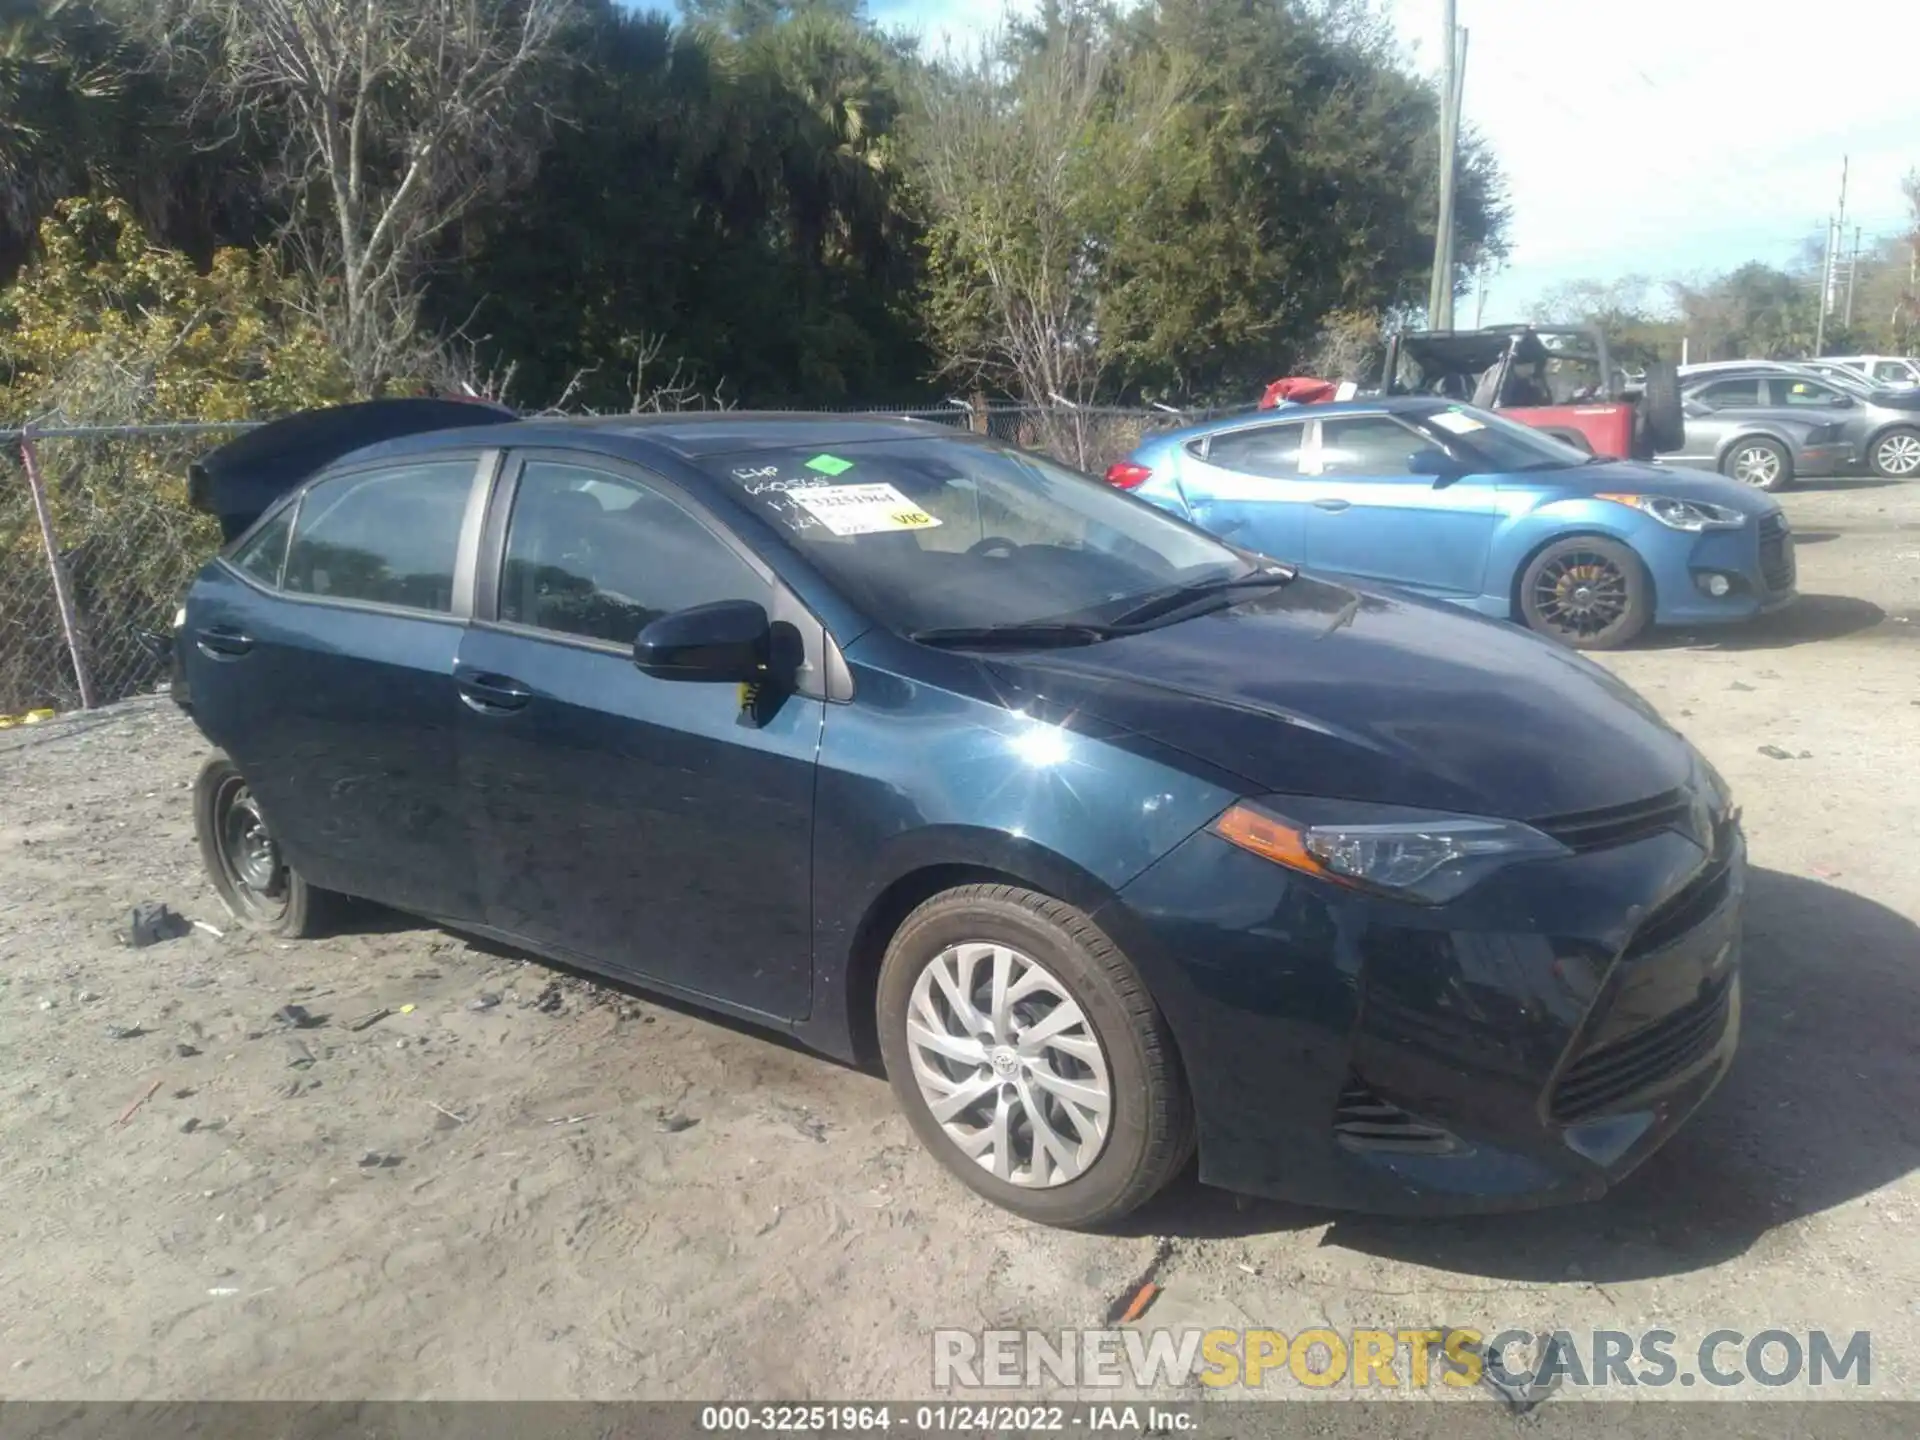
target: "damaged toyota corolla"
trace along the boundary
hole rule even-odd
[[[191,587],[175,635],[176,695],[217,750],[195,792],[200,843],[214,883],[242,921],[287,937],[309,932],[333,895],[361,897],[781,1030],[833,1057],[882,1062],[911,1125],[940,1161],[986,1198],[1035,1221],[1082,1227],[1113,1220],[1156,1194],[1194,1155],[1205,1183],[1335,1207],[1418,1213],[1508,1208],[1598,1197],[1668,1138],[1719,1081],[1736,1047],[1745,842],[1725,785],[1694,748],[1608,672],[1556,644],[1441,604],[1313,580],[1047,460],[926,422],[722,415],[527,421],[487,406],[411,400],[311,412],[254,432],[196,466],[192,491],[232,538]]]

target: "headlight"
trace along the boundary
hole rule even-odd
[[[1420,903],[1441,905],[1458,897],[1491,872],[1516,860],[1562,857],[1572,853],[1557,841],[1519,822],[1358,803],[1281,797],[1265,803],[1241,802],[1228,809],[1212,826],[1213,832],[1230,843],[1277,864],[1339,884],[1373,890]]]
[[[1696,532],[1719,529],[1735,529],[1745,525],[1745,517],[1740,511],[1706,502],[1664,496],[1618,493],[1596,494],[1597,499],[1625,505],[1642,511],[1661,523],[1677,530]]]

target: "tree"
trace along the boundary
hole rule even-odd
[[[427,264],[439,239],[485,196],[515,176],[538,131],[531,93],[573,0],[179,0],[210,46],[210,67],[227,102],[283,123],[286,149],[280,176],[294,208],[291,230],[316,286],[320,309],[345,353],[361,391],[377,394],[412,357]]]
[[[1087,11],[1054,9],[1039,37],[987,45],[966,64],[928,76],[914,133],[916,179],[928,213],[927,319],[949,373],[963,381],[1007,391],[1034,405],[1095,400],[1115,356],[1101,313],[1110,288],[1112,257],[1183,102],[1186,78],[1158,57],[1145,57],[1123,72],[1115,64],[1121,53],[1115,37]]]
[[[1676,283],[1672,288],[1689,336],[1698,338],[1695,358],[1798,358],[1813,354],[1821,292],[1818,276],[1798,276],[1758,262],[1751,262],[1704,284]]]

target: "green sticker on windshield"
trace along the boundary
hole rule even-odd
[[[852,468],[854,463],[833,455],[824,453],[804,462],[806,468],[831,476],[839,476]]]

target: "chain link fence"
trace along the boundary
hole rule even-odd
[[[186,476],[190,460],[252,427],[251,423],[0,430],[0,723],[35,711],[92,708],[152,690],[166,678],[167,664],[159,644],[192,577],[220,545],[218,524],[187,505]],[[915,418],[981,434],[1041,452],[1096,476],[1127,455],[1152,431],[1204,418],[1203,413],[1129,409],[954,405],[919,409],[864,408],[833,413]]]

